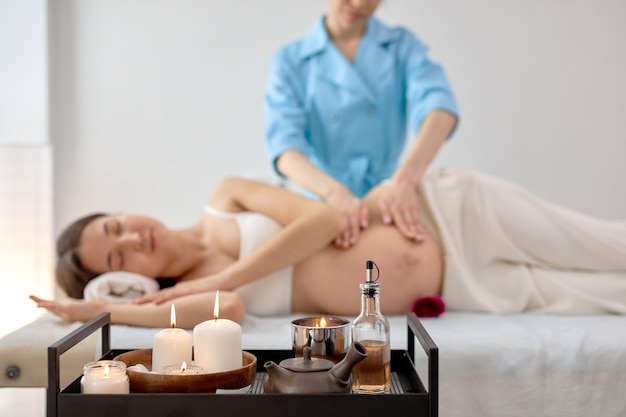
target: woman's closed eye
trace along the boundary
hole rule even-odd
[[[122,226],[120,221],[118,220],[113,220],[111,223],[110,227],[110,231],[113,235],[118,236],[120,236],[122,233]]]
[[[124,252],[120,250],[113,250],[107,254],[107,266],[109,267],[109,271],[121,271],[124,267]]]
[[[122,270],[124,265],[124,253],[120,249],[116,251],[112,251],[108,253],[107,258],[107,263],[109,270],[113,271],[114,270]]]
[[[122,225],[120,221],[118,220],[110,220],[112,221],[107,221],[103,223],[104,232],[106,236],[113,235],[119,236],[122,232]]]
[[[124,254],[122,250],[116,250],[114,249],[107,254],[107,265],[110,270],[122,270],[124,263]],[[120,221],[115,219],[112,219],[103,223],[103,229],[105,236],[121,236],[122,232],[122,225]]]

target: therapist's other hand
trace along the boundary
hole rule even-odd
[[[420,207],[415,188],[409,182],[398,183],[391,181],[381,185],[381,189],[378,199],[378,205],[381,213],[382,219],[385,224],[394,224],[406,238],[420,242],[425,239],[425,232],[421,220]]]
[[[346,229],[332,242],[338,247],[347,248],[357,243],[361,229],[367,227],[368,223],[368,209],[364,202],[356,197],[346,188],[341,185],[332,189],[325,197],[325,202],[340,211],[346,217]]]

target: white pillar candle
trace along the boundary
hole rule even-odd
[[[81,382],[81,392],[85,394],[124,394],[129,393],[129,380],[126,371],[126,367],[125,362],[105,360],[103,361],[91,362],[85,365]]]
[[[184,362],[191,363],[192,357],[192,335],[183,329],[175,328],[176,322],[175,309],[172,303],[171,312],[171,320],[172,328],[162,330],[155,334],[153,341],[152,362],[152,370],[158,372],[163,368],[170,365],[175,365],[179,366]]]
[[[241,326],[233,321],[226,319],[219,319],[219,291],[216,295],[214,314],[215,319],[205,321],[195,326],[193,331],[194,349],[194,359],[195,365],[200,366],[204,372],[212,373],[221,372],[237,369],[242,367],[242,345]]]

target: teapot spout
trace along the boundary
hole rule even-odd
[[[277,378],[284,377],[288,377],[291,373],[290,371],[280,366],[276,363],[273,361],[267,361],[264,365],[264,367],[268,375],[268,377],[279,377]]]
[[[336,364],[330,371],[331,378],[334,378],[343,384],[347,384],[350,378],[352,368],[367,357],[368,353],[366,348],[360,342],[354,342],[351,346],[343,360]]]
[[[280,392],[281,386],[288,382],[292,373],[289,370],[285,369],[273,361],[269,361],[264,364],[264,367],[268,375],[264,383],[264,388],[265,392],[272,393]]]

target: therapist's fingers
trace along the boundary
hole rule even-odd
[[[362,200],[361,203],[359,213],[359,224],[361,229],[365,229],[368,226],[369,222],[369,211],[367,206]]]
[[[349,218],[348,231],[349,236],[348,237],[348,244],[351,246],[355,244],[358,240],[360,231],[360,221],[359,210],[351,214]]]
[[[345,217],[345,229],[337,236],[333,242],[335,246],[345,248],[352,246],[358,241],[360,233],[360,229],[367,225],[367,209],[364,203],[344,187],[337,189],[325,199],[326,203],[335,208]]]
[[[335,246],[346,248],[352,246],[357,243],[360,236],[361,229],[366,228],[370,220],[368,219],[369,213],[367,207],[360,199],[358,206],[351,211],[344,213],[346,220],[346,227],[333,242]]]
[[[421,224],[419,213],[415,208],[406,208],[400,210],[392,211],[391,217],[392,215],[393,222],[402,234],[406,237],[413,240],[420,241],[424,240],[425,236],[423,227]]]
[[[358,236],[359,231],[358,224],[358,217],[350,213],[346,215],[346,227],[335,240],[335,246],[346,248],[351,246],[358,241]]]
[[[350,234],[349,247],[357,243],[360,235],[361,230],[367,227],[369,222],[369,212],[366,204],[361,200],[355,200],[359,203],[356,208],[350,217],[349,229]]]
[[[417,241],[421,241],[425,239],[424,229],[421,223],[421,218],[419,204],[416,195],[412,192],[393,187],[390,187],[379,201],[379,206],[381,213],[382,219],[385,224],[394,224],[403,236],[409,239]]]

